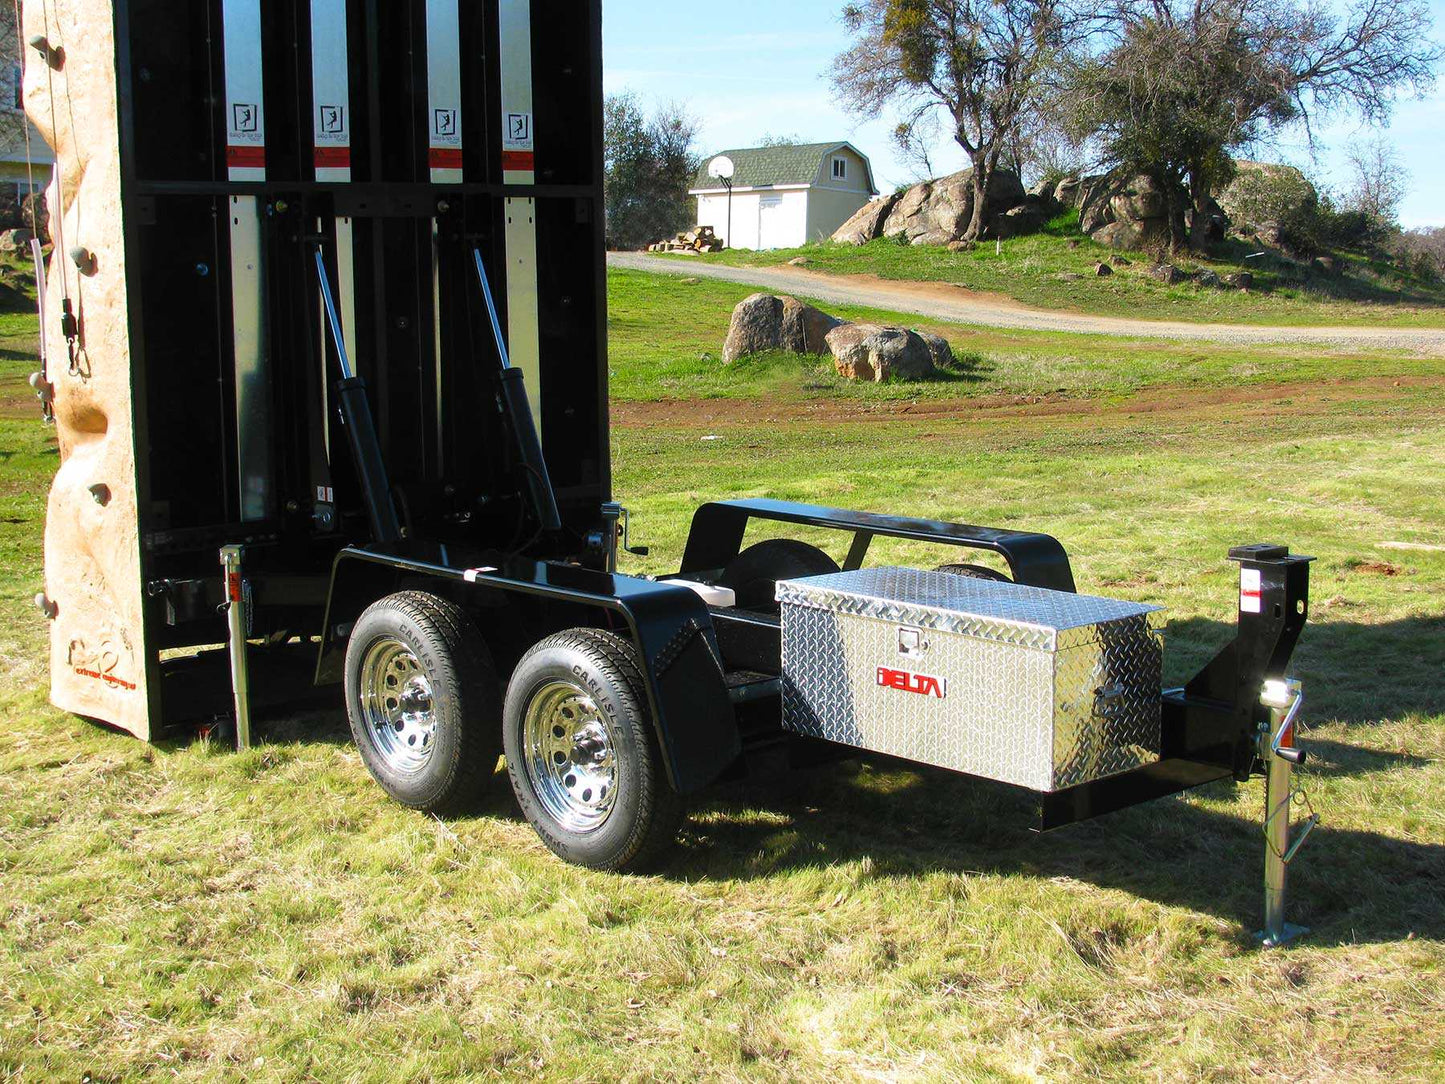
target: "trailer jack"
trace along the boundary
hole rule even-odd
[[[1263,831],[1266,843],[1265,863],[1264,928],[1256,935],[1265,947],[1278,947],[1308,933],[1308,928],[1285,922],[1287,868],[1321,818],[1312,810],[1295,833],[1291,825],[1291,805],[1297,795],[1309,806],[1303,791],[1294,789],[1292,774],[1295,765],[1304,763],[1305,753],[1295,746],[1295,724],[1303,699],[1301,683],[1295,679],[1266,681],[1260,701],[1270,709],[1270,722],[1259,731],[1259,756],[1266,772],[1265,817]]]
[[[224,604],[228,627],[228,645],[232,679],[237,749],[244,752],[251,744],[247,642],[250,629],[249,591],[243,573],[243,547],[239,545],[227,545],[220,549],[220,560],[224,574]]]

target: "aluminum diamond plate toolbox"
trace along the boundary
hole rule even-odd
[[[1117,774],[1159,758],[1163,612],[1159,607],[908,568],[872,568],[777,583],[777,599],[781,604],[784,727],[795,732],[1048,792]]]

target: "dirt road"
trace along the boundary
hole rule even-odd
[[[1175,387],[1144,389],[1123,397],[1017,396],[982,396],[958,399],[865,401],[851,398],[658,400],[613,402],[611,420],[619,428],[706,430],[739,427],[753,429],[798,422],[837,424],[912,420],[924,423],[996,419],[1081,419],[1087,422],[1181,415],[1196,419],[1206,407],[1215,417],[1280,416],[1304,417],[1338,411],[1341,402],[1370,407],[1408,402],[1418,404],[1421,394],[1430,396],[1443,385],[1440,376],[1384,377],[1288,383],[1260,383],[1228,388],[1182,389]],[[1443,408],[1431,405],[1429,415],[1438,416]]]
[[[634,253],[608,253],[608,266],[656,273],[716,279],[795,295],[825,304],[844,304],[875,307],[946,321],[1009,329],[1102,334],[1120,336],[1212,341],[1242,344],[1292,342],[1445,357],[1445,329],[1415,329],[1360,327],[1277,327],[1138,320],[1032,309],[999,295],[979,293],[946,283],[917,283],[883,280],[875,277],[833,275],[796,268],[741,268]]]

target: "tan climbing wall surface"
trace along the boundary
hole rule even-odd
[[[57,171],[46,194],[56,246],[48,264],[45,335],[53,384],[60,465],[48,499],[45,539],[45,591],[57,608],[51,623],[51,700],[59,708],[116,725],[149,738],[137,517],[130,359],[120,190],[113,13],[109,0],[24,0],[22,39],[42,35],[65,53],[58,69],[46,64],[39,51],[27,50],[24,81],[25,109],[56,152]],[[68,292],[80,326],[77,342],[68,344],[61,330],[62,297]],[[81,245],[95,255],[93,269],[81,274],[66,252]]]

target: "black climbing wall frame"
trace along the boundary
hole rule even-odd
[[[196,711],[195,690],[227,681],[189,681],[198,664],[161,665],[162,649],[223,641],[215,557],[221,544],[245,544],[254,637],[318,633],[332,561],[344,546],[370,542],[369,518],[338,405],[336,356],[320,301],[314,252],[322,251],[348,351],[366,388],[399,522],[405,535],[474,548],[559,545],[558,533],[534,531],[523,468],[496,405],[494,341],[477,284],[473,250],[481,252],[514,365],[523,375],[568,539],[600,529],[600,506],[610,498],[602,240],[600,2],[590,0],[115,0],[122,195],[135,403],[142,570],[150,598],[145,637],[155,727]]]

